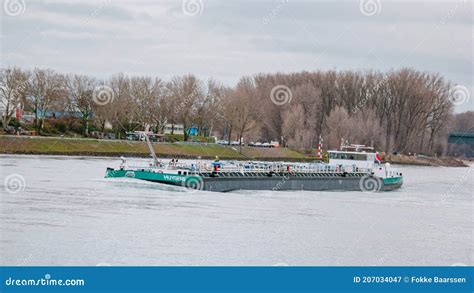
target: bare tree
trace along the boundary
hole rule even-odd
[[[132,100],[136,103],[136,122],[142,125],[143,129],[149,127],[155,124],[161,124],[163,120],[163,113],[160,111],[161,101],[164,91],[164,84],[159,78],[153,79],[149,77],[131,77],[131,85],[130,92]]]
[[[237,116],[237,106],[235,96],[235,91],[232,89],[227,89],[224,93],[222,102],[223,110],[223,134],[226,134],[227,137],[224,137],[230,142],[232,139],[232,135],[236,124]]]
[[[175,120],[183,125],[184,133],[184,140],[188,140],[188,133],[187,131],[188,127],[192,126],[193,119],[196,112],[196,107],[204,98],[203,83],[193,75],[187,75],[180,77],[174,77],[167,85],[167,97],[172,115],[176,120]]]
[[[111,105],[111,109],[114,118],[113,123],[118,130],[123,130],[128,131],[132,130],[137,111],[137,106],[134,100],[131,96],[131,84],[130,79],[126,74],[120,73],[112,76],[109,83],[113,93],[114,99]]]
[[[200,131],[207,130],[206,132],[210,135],[212,135],[214,127],[221,121],[223,120],[224,112],[223,104],[224,96],[227,90],[223,85],[213,79],[209,79],[207,85],[205,97],[202,102],[197,105],[197,110],[195,120],[197,124],[200,128]]]
[[[235,114],[235,125],[237,132],[237,140],[241,146],[244,134],[248,131],[252,121],[252,109],[255,105],[254,104],[256,92],[255,91],[255,87],[251,78],[245,77],[247,78],[242,78],[236,86],[234,100],[236,113]]]
[[[93,93],[94,89],[97,85],[97,82],[93,79],[84,75],[69,75],[65,80],[65,84],[68,90],[68,94],[70,101],[69,106],[71,115],[79,114],[82,121],[83,129],[83,134],[88,137],[89,133],[89,124],[92,117],[93,109]]]
[[[443,153],[446,148],[447,125],[452,116],[453,105],[450,99],[451,84],[437,74],[421,72],[408,68],[384,73],[372,71],[327,71],[303,72],[287,74],[261,74],[251,77],[243,77],[234,88],[226,87],[211,79],[205,84],[193,75],[175,77],[166,83],[156,77],[130,77],[124,74],[115,74],[104,85],[111,88],[113,98],[106,103],[94,103],[94,95],[98,80],[82,75],[71,75],[63,77],[49,69],[36,69],[30,74],[14,67],[13,69],[2,69],[0,95],[4,110],[2,121],[4,127],[8,124],[17,106],[30,107],[35,111],[37,132],[41,132],[44,114],[50,109],[64,108],[67,103],[71,123],[82,122],[84,135],[88,135],[90,122],[104,130],[107,121],[111,122],[115,130],[120,133],[138,128],[161,130],[165,123],[182,124],[184,128],[184,138],[188,140],[188,129],[195,125],[201,135],[211,134],[216,129],[222,129],[222,135],[230,141],[234,139],[240,141],[243,137],[266,141],[276,140],[294,147],[303,148],[312,147],[320,135],[326,136],[330,146],[337,146],[341,137],[359,143],[372,144],[387,151]],[[277,86],[284,86],[288,93],[286,102],[276,104],[271,94]]]
[[[27,88],[28,73],[23,71],[18,68],[9,68],[7,69],[2,69],[0,75],[0,101],[3,107],[2,124],[5,129],[15,112],[16,108],[21,101],[25,99]]]
[[[31,102],[35,117],[35,128],[37,133],[40,134],[43,127],[44,118],[51,105],[52,101],[60,97],[62,88],[61,87],[61,77],[51,69],[40,69],[36,68],[32,73],[28,83],[28,100]]]

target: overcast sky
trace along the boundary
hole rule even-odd
[[[456,0],[443,2],[427,1],[423,2],[371,0],[353,1],[210,1],[206,0],[166,1],[50,1],[2,0],[1,29],[1,66],[18,66],[23,68],[48,67],[63,73],[75,72],[105,78],[116,72],[125,72],[130,74],[157,76],[166,80],[172,76],[192,73],[202,78],[212,77],[232,86],[241,76],[264,72],[289,72],[333,69],[342,70],[386,70],[410,67],[423,71],[438,72],[454,83],[467,87],[470,97],[455,107],[457,112],[474,109],[473,60],[473,5],[471,1]]]

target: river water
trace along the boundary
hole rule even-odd
[[[246,191],[227,193],[192,191],[128,179],[103,179],[105,168],[118,166],[120,160],[108,158],[1,155],[0,160],[0,218],[0,265],[291,265],[474,265],[473,206],[474,168],[418,167],[399,166],[405,177],[405,184],[401,190],[379,193],[345,192],[296,192]]]

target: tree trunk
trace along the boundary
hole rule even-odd
[[[87,118],[85,119],[84,120],[84,134],[87,138],[89,135],[89,122]]]
[[[424,143],[425,133],[424,128],[423,131],[421,133],[421,138],[419,148],[419,152],[422,153],[423,153],[423,147]]]
[[[8,125],[8,124],[10,121],[10,116],[8,114],[9,108],[7,104],[7,106],[3,116],[2,117],[2,124],[4,129],[6,129]]]
[[[188,134],[186,130],[187,126],[186,123],[183,123],[183,129],[184,141],[187,141],[188,139]]]
[[[228,145],[232,144],[231,143],[232,128],[232,125],[229,129],[228,136]]]
[[[392,152],[391,147],[391,123],[389,122],[387,122],[386,135],[386,145],[385,147],[387,152],[390,153]]]
[[[34,107],[35,115],[35,128],[37,135],[40,135],[41,133],[39,125],[38,108],[37,106]]]
[[[37,133],[39,136],[42,132],[42,131],[44,124],[44,119],[40,119],[39,127],[39,131]]]

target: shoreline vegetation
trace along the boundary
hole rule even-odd
[[[180,135],[181,142],[217,139],[233,142],[274,142],[282,146],[302,153],[315,147],[323,137],[326,149],[334,149],[347,142],[373,146],[388,153],[419,154],[435,157],[464,155],[470,157],[470,150],[465,144],[447,143],[450,133],[471,133],[474,111],[454,113],[455,106],[468,100],[469,92],[466,87],[453,83],[437,73],[424,72],[410,68],[386,71],[305,71],[289,73],[262,73],[241,77],[234,86],[228,86],[217,80],[203,80],[192,74],[174,76],[167,80],[154,76],[139,76],[117,73],[102,79],[80,74],[63,74],[47,68],[30,70],[13,67],[0,69],[0,99],[5,109],[1,121],[6,134],[18,132],[29,135],[48,136],[91,137],[110,135],[120,139],[135,131],[148,131],[157,134]],[[276,152],[269,157],[281,156],[299,159],[296,155]],[[241,158],[245,155],[222,150],[225,155]],[[252,150],[244,148],[250,157],[261,157]],[[174,146],[167,150],[175,156]]]
[[[0,136],[0,154],[50,155],[80,156],[127,157],[139,157],[146,158],[150,156],[148,148],[145,142],[120,140],[107,140],[76,138],[52,137],[12,136]],[[251,160],[279,160],[299,162],[307,162],[314,161],[316,157],[305,154],[301,151],[288,148],[260,148],[245,146],[224,146],[211,143],[153,143],[157,157],[191,159],[200,157],[204,159],[214,159],[217,155],[220,159]],[[390,154],[382,157],[384,161],[395,164],[429,166],[464,167],[468,166],[460,159],[449,157],[437,157],[397,155]]]

